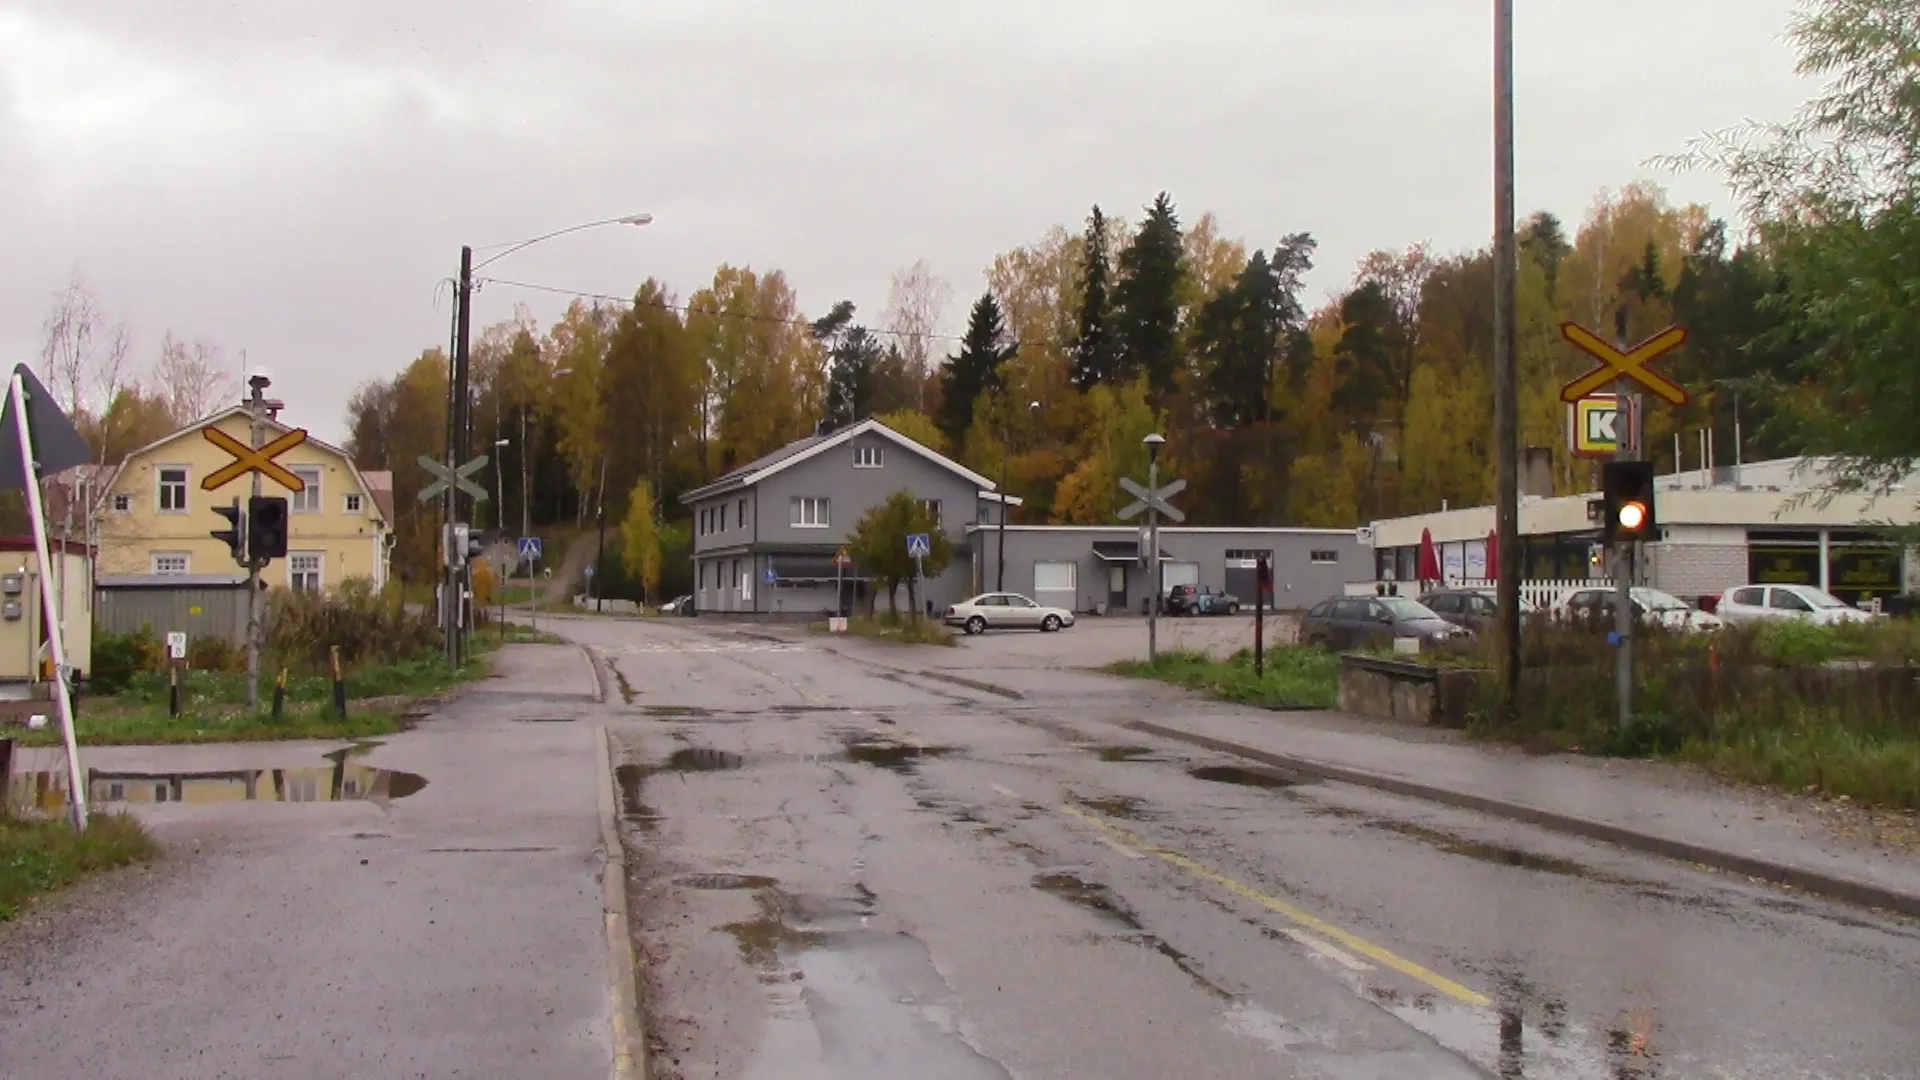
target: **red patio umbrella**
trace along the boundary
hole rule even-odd
[[[1485,576],[1488,581],[1497,580],[1499,576],[1499,548],[1497,531],[1490,530],[1486,542],[1486,559]]]
[[[1417,576],[1420,581],[1438,581],[1442,576],[1438,553],[1431,535],[1430,529],[1423,529],[1418,554]]]

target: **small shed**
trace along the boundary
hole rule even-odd
[[[41,599],[42,573],[32,536],[0,536],[0,682],[39,682],[51,676],[51,654],[47,635],[48,613]],[[91,668],[93,593],[90,580],[91,552],[85,543],[49,540],[56,599],[67,662],[74,669],[83,673]]]
[[[223,574],[145,574],[137,575],[104,575],[98,580],[95,622],[102,634],[130,634],[146,626],[158,637],[172,631],[185,631],[191,639],[214,636],[240,647],[246,640],[247,612],[247,583],[245,577]]]

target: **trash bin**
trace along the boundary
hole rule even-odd
[[[1108,603],[1104,601],[1099,601],[1094,606],[1096,615],[1103,617],[1107,615],[1108,609]]]

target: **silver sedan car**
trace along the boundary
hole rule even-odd
[[[979,634],[988,629],[1037,629],[1044,632],[1052,632],[1074,625],[1075,615],[1068,609],[1043,606],[1025,596],[1013,593],[989,593],[976,596],[947,608],[943,615],[945,625],[960,627],[968,634]]]

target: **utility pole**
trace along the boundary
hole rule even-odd
[[[259,656],[262,634],[260,614],[260,559],[249,549],[246,554],[247,580],[246,706],[249,714],[258,710]],[[264,375],[256,374],[249,379],[250,393],[248,404],[250,423],[249,446],[258,451],[265,443],[265,389],[270,384]],[[256,505],[262,494],[262,474],[254,468],[251,479],[251,498],[249,508]]]
[[[598,537],[596,560],[590,582],[592,587],[596,614],[604,610],[601,600],[603,592],[603,582],[605,574],[605,512],[604,501],[606,470],[606,458],[603,450],[600,472],[599,493],[597,501]],[[643,584],[642,603],[646,602],[646,594]]]
[[[1494,172],[1495,232],[1494,249],[1494,401],[1496,456],[1496,538],[1499,557],[1496,576],[1496,630],[1500,707],[1509,719],[1517,712],[1521,673],[1519,589],[1522,566],[1519,533],[1519,467],[1517,347],[1517,244],[1516,240],[1513,28],[1514,0],[1494,0],[1494,133],[1495,149]]]
[[[450,363],[449,407],[446,462],[450,471],[464,459],[468,405],[468,364],[472,283],[472,248],[464,245],[461,250],[455,316],[454,348]],[[464,552],[454,552],[454,525],[458,519],[459,509],[458,496],[452,484],[443,496],[443,598],[442,611],[446,658],[450,667],[459,667],[461,660],[462,611],[464,604]]]

